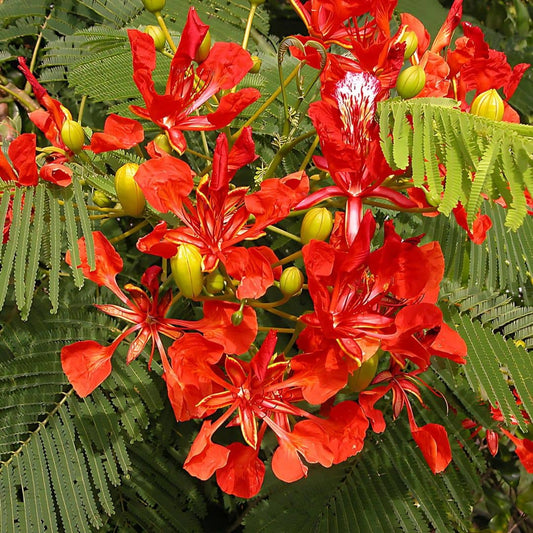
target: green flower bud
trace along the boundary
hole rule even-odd
[[[418,45],[418,39],[416,33],[413,31],[408,30],[403,33],[404,34],[400,37],[399,42],[406,42],[406,47],[404,53],[404,59],[407,59],[412,56],[417,49]]]
[[[154,139],[154,143],[156,144],[158,148],[170,154],[172,153],[173,149],[170,143],[166,134],[162,133],[157,135]]]
[[[94,204],[100,207],[104,208],[113,206],[115,203],[103,192],[99,190],[95,190],[92,197]]]
[[[202,256],[198,248],[191,244],[186,243],[180,245],[176,254],[171,260],[172,275],[176,284],[183,295],[189,298],[197,297],[202,291],[203,286],[202,263]]]
[[[211,37],[209,29],[206,34],[195,55],[194,59],[197,63],[201,63],[208,57],[211,47]]]
[[[165,47],[166,39],[165,35],[162,29],[158,26],[152,25],[147,25],[144,31],[153,38],[156,50],[162,51]]]
[[[61,131],[61,137],[65,146],[77,154],[82,150],[84,142],[84,132],[82,126],[77,122],[73,120],[67,119],[63,124]]]
[[[376,374],[379,361],[382,351],[380,349],[369,359],[362,363],[361,367],[353,372],[348,378],[348,386],[350,390],[357,393],[363,391],[370,385]]]
[[[223,276],[218,270],[214,270],[216,271],[211,272],[206,276],[205,283],[206,290],[211,294],[215,294],[219,293],[223,290],[225,285],[225,281]]]
[[[497,121],[501,121],[504,113],[504,102],[495,89],[490,89],[481,93],[473,100],[470,111],[472,114]]]
[[[424,69],[418,65],[414,65],[407,68],[400,73],[397,79],[396,86],[396,90],[400,96],[406,99],[411,98],[419,94],[425,86],[426,76]]]
[[[267,0],[249,0],[250,5],[252,6],[256,6],[256,7],[263,4]]]
[[[146,10],[152,13],[160,12],[165,6],[166,2],[166,0],[142,0],[144,6]]]
[[[304,217],[302,222],[300,235],[303,244],[309,243],[312,239],[324,241],[328,238],[333,227],[333,218],[328,209],[316,207],[309,210]]]
[[[242,323],[243,319],[243,314],[242,310],[238,310],[231,315],[231,321],[234,326],[238,326]]]
[[[257,56],[253,55],[251,58],[253,62],[253,65],[248,72],[254,74],[259,72],[261,68],[262,63],[261,59]]]
[[[125,213],[130,216],[134,217],[138,217],[143,213],[145,206],[145,198],[141,189],[134,179],[136,173],[139,165],[132,163],[128,163],[117,169],[115,176],[115,187],[118,199]]]
[[[304,282],[304,277],[302,272],[298,268],[293,266],[288,268],[283,271],[280,280],[280,289],[283,295],[288,297],[299,294],[301,292]]]

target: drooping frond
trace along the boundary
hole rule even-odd
[[[382,146],[385,156],[392,167],[411,173],[415,187],[425,185],[433,197],[440,199],[438,210],[448,216],[459,201],[465,206],[469,223],[473,221],[481,206],[484,195],[493,200],[502,197],[508,206],[505,223],[508,228],[515,230],[523,223],[527,213],[524,191],[533,189],[533,126],[497,122],[463,112],[455,108],[453,100],[441,98],[422,98],[409,100],[389,99],[379,105]]]

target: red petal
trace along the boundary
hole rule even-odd
[[[226,447],[213,443],[211,439],[213,431],[211,421],[204,421],[199,433],[193,443],[184,464],[184,469],[190,474],[202,480],[207,480],[217,470],[226,465],[230,452]]]
[[[79,342],[63,347],[61,351],[61,361],[63,370],[79,396],[84,397],[88,395],[108,377],[112,370],[112,366],[110,360],[115,349],[115,345],[103,346],[96,342],[88,340]]]
[[[142,125],[136,120],[119,116],[120,115],[112,114],[106,119],[103,133],[96,133],[91,137],[90,150],[96,153],[100,153],[120,149],[128,149],[142,142],[144,138],[144,131]]]
[[[240,82],[253,66],[253,62],[249,53],[236,43],[226,42],[217,42],[212,47],[206,60],[197,68],[197,75],[203,80],[210,84],[212,83],[218,85],[220,90],[232,89]],[[248,94],[255,94],[254,98],[247,105],[259,98],[260,94],[257,89],[243,89]],[[229,101],[237,102],[240,97],[235,98],[235,96],[243,91],[239,91],[223,97],[221,102],[230,96]]]
[[[163,213],[170,211],[177,213],[181,208],[183,199],[188,196],[193,187],[193,172],[187,163],[176,158],[168,156],[147,161],[140,166],[135,175],[134,179],[141,188],[148,203],[155,209]]]
[[[72,169],[62,164],[53,162],[45,164],[41,167],[40,172],[40,177],[45,180],[55,184],[62,187],[66,187],[70,185],[72,181],[72,177],[73,173]]]
[[[250,498],[258,494],[261,488],[263,482],[265,471],[265,467],[262,461],[258,457],[258,451],[243,444],[239,443],[233,443],[226,447],[231,451],[228,460],[225,466],[216,471],[216,477],[219,487],[226,493],[242,498]]]
[[[240,325],[236,326],[231,322],[231,315],[239,309],[239,305],[225,302],[207,301],[204,304],[204,318],[195,323],[194,327],[203,332],[206,338],[223,346],[226,353],[231,354],[241,354],[247,351],[257,334],[257,319],[254,309],[248,306],[244,306],[243,311],[243,319]]]
[[[237,298],[241,300],[247,298],[257,299],[264,295],[268,288],[272,286],[274,282],[274,273],[271,265],[278,260],[273,251],[269,248],[265,246],[248,248],[236,247],[227,250],[226,255],[225,265],[229,275],[241,282],[236,293]]]
[[[38,178],[37,167],[35,158],[36,146],[36,135],[27,133],[21,135],[12,141],[8,149],[8,154],[18,174],[18,179],[14,179],[21,185],[28,186],[35,186],[38,182]]]
[[[92,233],[95,252],[95,266],[94,270],[90,270],[87,257],[85,238],[83,237],[78,240],[78,245],[80,254],[81,268],[85,277],[101,286],[106,286],[116,294],[121,300],[125,301],[125,296],[123,295],[116,282],[116,275],[123,270],[123,262],[121,257],[104,235],[98,231]],[[68,264],[72,265],[70,251],[67,251],[65,259]]]
[[[506,430],[501,427],[501,430],[506,436],[510,438],[515,445],[516,446],[515,451],[519,459],[528,473],[533,474],[533,440],[527,439],[520,439],[516,437]]]
[[[452,458],[451,450],[448,438],[447,433],[444,427],[438,424],[428,424],[421,427],[416,427],[412,429],[412,436],[422,452],[426,461],[434,474],[444,471],[450,462]]]
[[[219,105],[216,111],[207,115],[207,119],[213,126],[213,128],[219,129],[225,127],[247,107],[260,98],[261,94],[256,88],[245,88],[233,93],[227,94],[221,98]],[[197,128],[200,129],[209,129],[207,128]]]
[[[281,441],[279,446],[275,451],[272,457],[271,465],[273,473],[275,474],[277,478],[284,482],[291,483],[307,476],[308,467],[304,465],[298,454],[297,449],[289,442],[285,441]]]

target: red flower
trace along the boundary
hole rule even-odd
[[[359,406],[353,402],[344,402],[332,408],[329,419],[318,418],[304,411],[295,405],[302,400],[299,381],[290,376],[286,377],[289,363],[282,355],[273,355],[277,337],[271,330],[260,349],[249,363],[233,357],[226,356],[224,363],[226,378],[222,377],[218,371],[209,369],[204,362],[199,373],[205,376],[211,375],[212,383],[221,390],[208,395],[197,405],[210,412],[227,407],[226,411],[214,424],[210,421],[205,422],[183,466],[188,472],[202,479],[206,479],[216,472],[217,482],[225,492],[242,497],[252,497],[260,490],[264,475],[264,465],[258,457],[261,442],[268,427],[274,432],[279,443],[272,460],[272,468],[275,475],[286,482],[296,481],[307,474],[307,468],[302,459],[328,467],[335,462],[339,462],[361,450],[368,423]],[[228,455],[224,454],[219,444],[214,444],[211,439],[214,432],[229,420],[227,426],[239,426],[246,445],[241,443],[227,445]],[[296,423],[291,430],[293,416],[307,419]]]
[[[94,231],[93,236],[95,249],[95,268],[91,271],[87,258],[86,244],[84,238],[78,240],[81,262],[80,267],[87,278],[101,286],[106,286],[121,300],[126,307],[109,304],[95,306],[109,315],[125,320],[133,325],[120,334],[110,346],[105,347],[94,341],[81,341],[65,347],[60,351],[63,368],[73,386],[80,396],[86,396],[105,380],[111,371],[110,359],[120,342],[134,332],[137,336],[131,343],[127,355],[128,364],[140,354],[151,338],[152,344],[149,362],[150,367],[156,345],[163,362],[164,370],[170,367],[160,334],[176,340],[182,337],[186,329],[205,331],[208,336],[229,352],[242,346],[244,341],[247,347],[256,335],[257,327],[253,310],[240,326],[232,326],[231,315],[236,309],[237,305],[218,302],[206,309],[210,312],[202,319],[195,322],[166,318],[172,299],[171,291],[159,296],[159,281],[160,267],[154,266],[148,268],[141,278],[141,283],[148,289],[149,295],[143,290],[131,284],[124,286],[129,296],[121,290],[116,281],[116,276],[122,269],[122,259],[102,233]],[[71,256],[67,251],[66,261],[71,265]]]
[[[386,383],[372,389],[361,392],[359,396],[359,403],[372,424],[374,431],[381,432],[385,429],[385,423],[382,413],[375,408],[374,404],[388,392],[392,390],[393,417],[397,418],[404,407],[407,411],[411,432],[414,439],[434,474],[441,472],[447,467],[452,458],[450,446],[445,428],[438,424],[428,424],[420,427],[416,424],[412,408],[407,393],[413,394],[423,404],[418,388],[419,383],[425,386],[435,394],[438,393],[416,376],[422,371],[403,372],[398,364],[393,361],[389,370],[382,372],[375,377],[373,384]]]
[[[325,78],[322,88],[322,100],[311,104],[309,110],[309,115],[318,133],[324,158],[315,158],[315,164],[321,168],[328,170],[336,185],[324,188],[310,195],[295,208],[305,209],[327,198],[335,196],[347,197],[346,215],[345,219],[347,240],[349,244],[353,242],[361,224],[363,212],[363,199],[367,197],[382,197],[402,207],[415,207],[414,203],[403,195],[381,185],[386,178],[394,173],[386,162],[380,146],[379,127],[375,119],[377,101],[380,90],[380,84],[376,77],[366,72],[341,71],[341,73],[333,72]]]
[[[298,345],[305,353],[294,357],[291,365],[296,375],[306,377],[307,381],[303,389],[304,398],[312,403],[322,403],[346,384],[348,375],[373,356],[380,346],[401,364],[405,366],[407,358],[422,369],[428,368],[431,354],[462,362],[467,348],[459,335],[443,323],[442,314],[435,304],[444,267],[442,253],[436,242],[420,247],[417,239],[403,242],[396,233],[390,221],[386,223],[385,241],[382,247],[370,253],[370,241],[376,224],[368,211],[359,232],[351,246],[339,249],[325,242],[312,241],[302,249],[308,278],[309,293],[314,303],[314,312],[300,318],[307,326],[298,339]],[[322,373],[316,371],[322,366]]]
[[[254,88],[246,88],[220,97],[217,110],[206,115],[197,115],[196,111],[222,90],[233,89],[249,71],[253,64],[249,53],[234,43],[216,43],[211,49],[207,58],[196,69],[192,66],[194,58],[209,28],[201,22],[194,8],[190,8],[185,26],[183,30],[178,48],[172,60],[169,76],[164,94],[160,95],[155,90],[152,73],[156,65],[156,53],[153,39],[146,33],[135,30],[128,30],[133,59],[134,81],[143,97],[146,107],[130,106],[131,111],[143,118],[150,120],[166,131],[172,146],[181,153],[186,149],[186,141],[182,132],[186,130],[215,130],[226,126],[244,109],[260,97],[260,93]]]
[[[238,298],[253,298],[261,296],[273,281],[276,274],[270,265],[278,260],[274,254],[263,249],[236,249],[234,245],[246,239],[255,239],[263,234],[265,227],[286,217],[294,206],[308,193],[308,178],[302,171],[279,179],[264,180],[258,192],[247,195],[248,188],[240,187],[230,190],[230,180],[237,168],[255,159],[254,144],[247,140],[251,131],[245,130],[243,142],[235,145],[229,153],[227,139],[223,133],[218,137],[214,157],[212,174],[201,180],[196,191],[196,205],[186,196],[192,187],[191,170],[184,162],[168,157],[147,161],[141,165],[135,177],[147,200],[153,207],[163,212],[171,211],[183,222],[183,226],[168,230],[165,222],[158,223],[153,232],[138,240],[138,247],[141,251],[169,258],[175,255],[179,243],[189,243],[198,247],[203,257],[203,269],[208,272],[215,269],[220,260],[225,266],[229,273],[243,282],[238,291]],[[154,179],[158,181],[159,186],[154,186]],[[256,221],[248,222],[253,217]]]
[[[386,32],[397,0],[382,0],[371,2],[360,0],[310,0],[304,3],[299,0],[290,0],[293,7],[306,25],[309,35],[327,45],[336,44],[348,49],[352,47],[354,39],[374,33],[376,27]],[[359,27],[358,18],[367,14],[374,18],[370,20],[366,20],[364,25]]]
[[[25,59],[19,56],[19,68],[23,73],[33,89],[34,94],[38,101],[44,108],[33,111],[28,114],[31,121],[40,129],[51,144],[58,149],[55,153],[49,156],[47,162],[40,168],[40,177],[45,180],[56,184],[60,186],[67,186],[71,183],[72,175],[72,170],[63,164],[71,158],[74,154],[64,143],[61,137],[61,130],[65,121],[71,118],[70,112],[58,101],[52,98],[37,80],[26,64]]]

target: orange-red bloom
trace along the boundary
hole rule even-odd
[[[195,322],[173,319],[166,316],[170,307],[172,296],[170,291],[159,296],[159,276],[162,268],[155,266],[149,267],[141,278],[141,283],[148,289],[149,295],[143,290],[131,284],[126,284],[125,289],[129,296],[122,291],[116,281],[116,276],[122,269],[123,264],[120,256],[101,232],[93,232],[95,252],[95,268],[91,269],[88,263],[85,238],[78,241],[81,263],[80,267],[87,278],[101,286],[106,286],[122,301],[125,307],[110,304],[96,305],[98,309],[109,315],[125,320],[133,325],[120,334],[110,346],[103,346],[95,341],[82,341],[63,347],[61,357],[63,368],[71,383],[80,396],[88,395],[107,378],[111,371],[110,359],[120,343],[133,332],[137,335],[128,348],[127,363],[137,358],[151,339],[152,343],[149,366],[153,357],[156,345],[165,369],[171,368],[161,339],[161,335],[174,339],[180,339],[184,334],[184,330],[193,329],[204,332],[221,349],[233,354],[235,349],[244,351],[256,335],[257,327],[253,310],[247,310],[246,320],[238,326],[232,325],[231,316],[238,306],[222,302],[212,303],[203,319]],[[71,255],[67,252],[66,261],[71,265]]]
[[[186,149],[187,143],[182,131],[189,130],[215,130],[226,126],[244,109],[260,97],[259,91],[254,88],[246,88],[224,95],[219,99],[217,109],[205,115],[195,113],[212,97],[223,90],[233,89],[249,71],[253,64],[250,54],[240,46],[234,43],[216,43],[211,49],[207,58],[197,67],[193,67],[193,61],[209,27],[201,22],[194,8],[190,8],[177,50],[173,57],[165,92],[162,96],[156,92],[152,75],[156,65],[156,52],[153,40],[148,34],[137,30],[128,30],[133,59],[134,80],[144,100],[146,108],[133,105],[129,108],[138,116],[152,121],[166,131],[171,144],[181,153]]]
[[[360,407],[355,402],[343,402],[332,409],[328,419],[317,418],[295,405],[303,399],[299,381],[288,375],[289,363],[282,354],[274,355],[277,336],[271,330],[260,349],[249,363],[227,355],[224,361],[225,377],[203,364],[202,374],[209,377],[220,391],[208,395],[197,405],[211,412],[226,408],[226,412],[215,422],[205,421],[183,466],[189,473],[201,479],[206,479],[216,472],[217,483],[225,492],[241,497],[253,497],[261,489],[265,468],[258,456],[260,445],[266,430],[270,428],[275,434],[279,444],[272,459],[272,468],[275,475],[286,482],[296,481],[307,474],[307,466],[302,462],[319,463],[327,467],[359,452],[362,448],[368,423]],[[225,423],[229,426],[239,426],[246,445],[238,442],[223,446],[213,443],[212,434]],[[292,426],[293,417],[305,418]]]
[[[159,223],[151,233],[139,240],[137,246],[141,251],[169,258],[175,255],[180,243],[189,243],[198,247],[203,257],[203,269],[208,272],[215,269],[219,261],[224,264],[229,274],[242,281],[237,293],[238,298],[255,298],[263,295],[279,273],[269,266],[277,261],[275,254],[264,247],[249,249],[234,247],[244,240],[256,239],[263,234],[265,227],[286,217],[292,209],[308,192],[308,179],[304,172],[297,172],[280,179],[275,178],[263,181],[259,191],[249,194],[247,186],[230,189],[230,180],[237,169],[256,158],[250,130],[245,130],[241,138],[228,153],[228,141],[224,134],[219,135],[214,155],[212,174],[203,178],[197,187],[195,205],[187,196],[192,187],[191,169],[186,163],[168,156],[142,163],[135,177],[149,203],[161,212],[171,211],[182,221],[183,226],[168,230],[166,222]]]

